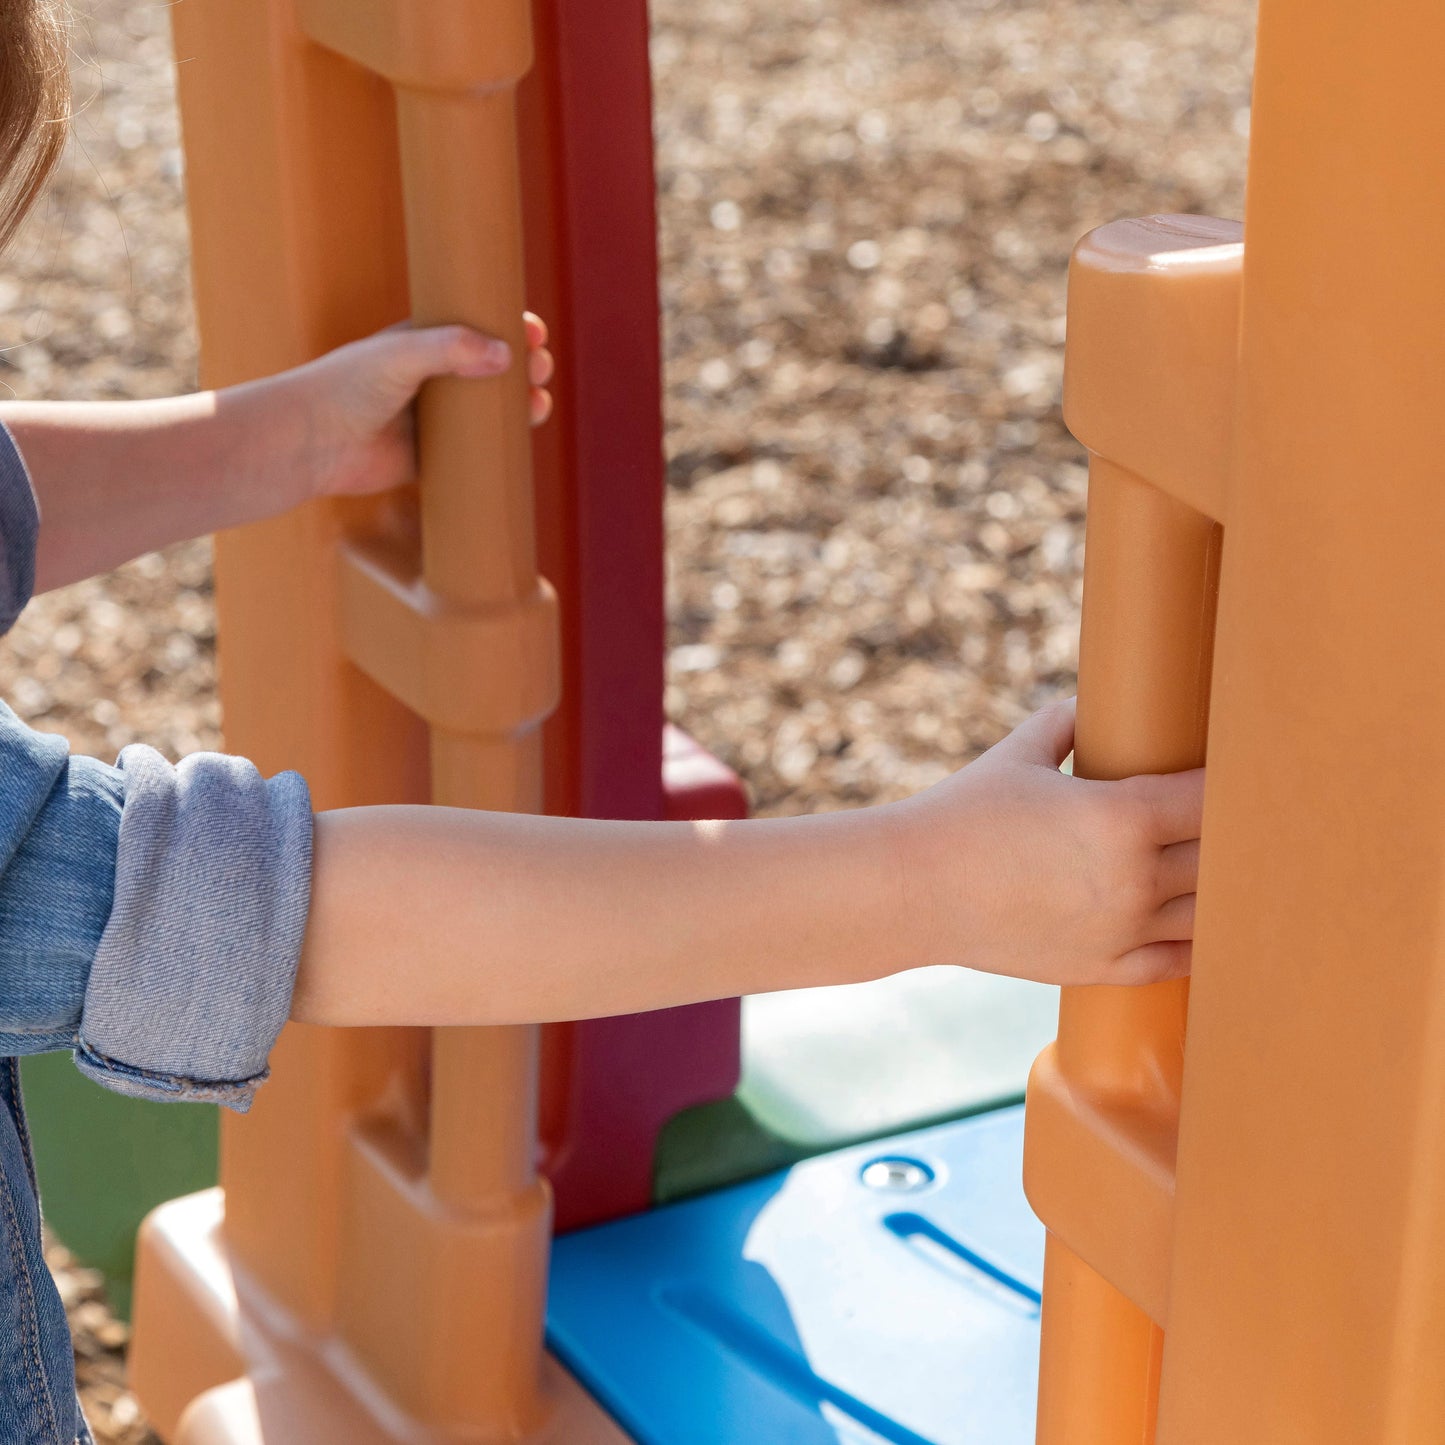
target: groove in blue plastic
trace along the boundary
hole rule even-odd
[[[552,1346],[640,1445],[1028,1445],[1033,1439],[1043,1235],[1021,1189],[1022,1108],[1015,1107],[816,1158],[783,1173],[558,1239],[554,1254],[548,1324]],[[932,1170],[934,1183],[913,1193],[868,1187],[861,1178],[869,1162],[903,1156]]]
[[[931,1445],[927,1440],[868,1406],[862,1401],[816,1374],[796,1351],[781,1344],[774,1336],[724,1301],[704,1290],[677,1289],[663,1292],[662,1302],[703,1330],[742,1361],[809,1408],[828,1405],[891,1445]]]
[[[1037,1317],[1041,1306],[1041,1292],[946,1233],[930,1220],[916,1213],[889,1214],[882,1222],[888,1230],[935,1262],[955,1262],[976,1273],[970,1282],[977,1285],[977,1276],[1002,1290],[1011,1304]]]

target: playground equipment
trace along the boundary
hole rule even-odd
[[[1099,777],[1185,766],[1211,756],[1194,984],[1071,992],[1032,1079],[1025,1149],[1016,1108],[829,1156],[774,1178],[645,1213],[658,1126],[685,1104],[726,1097],[737,1072],[732,1006],[553,1032],[534,1088],[535,1031],[288,1031],[252,1117],[225,1125],[223,1185],[153,1215],[140,1252],[133,1381],[164,1436],[184,1442],[443,1439],[1021,1445],[1031,1434],[1034,1333],[1043,1285],[1037,1436],[1042,1445],[1383,1445],[1445,1442],[1441,945],[1436,903],[1445,850],[1439,406],[1445,287],[1435,250],[1445,157],[1430,143],[1445,16],[1412,1],[1261,0],[1246,246],[1229,222],[1167,217],[1109,226],[1082,242],[1071,275],[1066,414],[1093,457],[1076,770]],[[537,440],[534,509],[520,380],[435,387],[421,414],[423,498],[329,506],[226,542],[220,557],[228,736],[266,767],[303,767],[321,804],[427,799],[632,816],[718,811],[737,796],[713,764],[688,753],[711,793],[667,800],[661,786],[657,589],[621,585],[659,567],[650,160],[643,7],[543,0],[534,68],[521,3],[187,0],[176,11],[203,347],[213,383],[275,370],[408,312],[518,335],[524,230],[529,302],[553,319],[566,360],[555,431]],[[571,1374],[542,1351],[549,1198],[534,1168],[539,1138],[562,1224],[614,1220],[557,1241],[548,1329]],[[1016,1188],[1019,1154],[1048,1248]],[[513,89],[530,164],[518,175]]]
[[[541,570],[563,580],[565,694],[572,712],[547,724],[548,807],[730,815],[743,809],[737,781],[674,728],[664,734],[661,791],[656,777],[659,694],[661,548],[657,370],[636,319],[654,313],[649,252],[652,194],[645,96],[625,116],[604,92],[590,100],[574,74],[564,109],[543,126],[544,77],[562,62],[545,54],[522,105],[530,289],[564,326],[569,309],[590,322],[582,347],[588,408],[568,407],[539,439],[534,466],[547,503],[539,538]],[[541,1102],[560,1227],[603,1218],[774,1168],[825,1149],[1021,1098],[1026,1062],[1052,1034],[1057,991],[943,971],[864,988],[749,1000],[739,1091],[735,1003],[640,1020],[620,1019],[545,1031]],[[86,1262],[104,1270],[112,1305],[128,1310],[135,1232],[151,1207],[216,1183],[218,1118],[213,1105],[160,1105],[122,1098],[88,1085],[61,1056],[25,1060],[26,1099],[37,1126],[37,1165],[50,1225]],[[203,295],[208,375],[235,376],[308,353],[285,338],[297,317],[275,311],[270,346],[224,370],[239,298],[286,298],[287,277],[311,252],[293,252],[325,199],[293,146],[295,225],[287,236],[256,240],[245,194],[231,135],[244,106],[263,111],[257,137],[288,137],[302,106],[269,111],[273,92],[259,85],[241,97],[227,93],[223,147],[204,144],[212,111],[190,109],[199,250],[210,256],[212,296]],[[229,539],[221,544],[227,656],[243,647],[250,613],[231,608],[265,590]],[[330,336],[349,336],[383,312],[374,295],[345,278],[325,298]],[[228,688],[234,744],[266,751],[250,700],[260,683],[253,671]],[[355,187],[398,192],[396,147],[347,156]],[[299,591],[256,648],[278,659],[298,644],[289,620],[305,610]],[[605,167],[588,147],[603,108],[610,126]],[[297,764],[325,770],[324,725]],[[202,25],[189,67],[220,53]],[[387,619],[367,618],[357,646],[372,646]],[[397,243],[373,259],[380,275],[402,255]],[[281,90],[313,73],[303,65],[272,81]],[[571,125],[588,136],[557,145],[547,138]],[[609,418],[646,418],[628,439]],[[101,1195],[78,1186],[100,1170],[108,1183]],[[645,81],[645,63],[634,53],[624,74]],[[586,796],[569,802],[565,792],[586,774]],[[624,39],[636,52],[644,29],[635,23]],[[231,235],[247,237],[244,255],[226,248]],[[543,49],[558,21],[541,16]],[[316,679],[308,672],[295,695],[307,699]],[[318,543],[319,566],[332,566],[331,553]],[[182,19],[181,41],[200,22]],[[620,233],[627,253],[606,249]],[[404,277],[385,282],[401,296]],[[569,237],[591,236],[583,252]]]
[[[660,435],[646,23],[641,7],[539,9],[537,63],[514,105],[512,92],[530,60],[526,13],[458,4],[428,9],[236,3],[178,6],[176,24],[205,378],[215,385],[277,370],[405,314],[466,319],[519,341],[524,231],[529,303],[547,314],[569,363],[553,421],[530,458],[515,391],[446,385],[429,394],[421,416],[423,497],[325,506],[220,543],[219,558],[228,742],[267,769],[294,766],[307,773],[319,806],[428,799],[619,816],[724,816],[742,809],[736,781],[686,740],[670,734],[663,788]],[[534,1159],[539,1138],[561,1229],[647,1207],[660,1126],[688,1105],[729,1096],[737,1079],[737,1003],[551,1030],[541,1047],[534,1031],[287,1030],[264,1100],[223,1130],[224,1224],[216,1192],[180,1201],[155,1215],[142,1242],[133,1380],[160,1429],[185,1438],[301,1438],[321,1414],[350,1439],[387,1436],[387,1407],[421,1428],[606,1440],[614,1427],[541,1351],[549,1204]],[[519,176],[517,122],[529,164]],[[536,537],[528,461],[536,468]]]
[[[515,90],[533,55],[526,7],[410,6],[239,3],[179,7],[175,31],[189,156],[196,283],[208,382],[272,372],[398,317],[464,319],[521,344],[523,206],[530,212],[529,301],[545,310],[574,365],[558,391],[558,424],[538,444],[536,528],[521,373],[492,389],[443,384],[428,394],[420,430],[426,499],[325,507],[224,543],[220,550],[228,740],[268,769],[295,765],[309,776],[318,805],[416,800],[629,817],[738,813],[737,783],[693,748],[675,746],[674,788],[664,793],[661,704],[660,418],[644,402],[656,394],[657,349],[645,15],[638,7],[538,15],[557,30],[518,107]],[[547,1398],[566,1396],[555,1426],[579,1440],[589,1405],[540,1354],[549,1207],[535,1168],[539,1124],[561,1219],[579,1222],[650,1201],[650,1134],[682,1106],[730,1092],[736,1079],[736,1002],[550,1031],[544,1089],[538,1090],[538,1030],[290,1031],[275,1060],[276,1090],[222,1145],[227,1257],[302,1330],[342,1321],[350,1350],[414,1418],[524,1431],[549,1418]],[[156,1232],[139,1265],[149,1291],[134,1371],[164,1427],[201,1388],[245,1373],[239,1339],[219,1322],[195,1264],[208,1239]],[[537,577],[538,553],[562,595],[567,656],[559,653],[556,594]],[[534,163],[518,177],[517,109]]]
[[[1428,244],[1445,157],[1423,141],[1445,18],[1428,7],[1264,0],[1260,8],[1245,241],[1220,223],[1165,220],[1109,227],[1081,245],[1071,276],[1066,415],[1093,455],[1076,767],[1099,777],[1199,761],[1208,724],[1210,770],[1193,985],[1065,994],[1057,1044],[1040,1059],[1031,1082],[1026,1186],[1049,1230],[1038,1438],[1041,1443],[1430,1442],[1445,1439],[1442,1288],[1440,855],[1445,837],[1438,730],[1445,666],[1439,634],[1440,410],[1430,393],[1441,363],[1444,284]]]

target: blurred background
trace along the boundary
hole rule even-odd
[[[866,804],[912,793],[974,757],[1035,706],[1073,689],[1083,532],[1085,463],[1059,412],[1067,256],[1081,233],[1109,219],[1166,210],[1241,215],[1254,5],[1238,0],[655,0],[653,45],[666,363],[670,547],[668,713],[746,778],[760,813],[783,814]],[[144,398],[193,388],[196,348],[188,285],[184,190],[167,7],[152,0],[78,0],[75,41],[76,134],[61,174],[0,270],[0,394],[24,398]],[[0,694],[26,719],[107,760],[140,739],[172,755],[221,745],[208,544],[199,540],[38,600],[0,650]],[[57,1244],[51,1254],[75,1326],[83,1395],[100,1445],[152,1439],[123,1382],[125,1327],[109,1315],[96,1275],[75,1267]]]

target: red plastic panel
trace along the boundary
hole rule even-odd
[[[526,169],[528,303],[549,320],[559,361],[555,419],[534,438],[541,570],[556,586],[562,606],[564,700],[547,727],[549,812],[633,819],[742,816],[747,804],[738,779],[690,742],[681,747],[680,779],[669,797],[663,787],[663,458],[651,99],[646,1],[535,0],[538,66],[522,87],[520,113]],[[544,1038],[540,1125],[560,1230],[648,1207],[657,1133],[668,1118],[685,1107],[732,1093],[739,1073],[739,1004],[727,1001],[645,1015],[549,1027]]]

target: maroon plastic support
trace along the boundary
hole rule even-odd
[[[651,94],[646,0],[533,0],[539,58],[519,97],[524,168],[529,305],[549,318],[559,363],[556,416],[535,438],[540,570],[555,584],[562,603],[564,701],[548,725],[548,811],[607,818],[741,817],[747,806],[739,779],[679,733],[669,741],[671,787],[663,787],[664,479]],[[544,1034],[541,1118],[546,1170],[554,1187],[558,1230],[648,1207],[657,1132],[678,1110],[732,1093],[739,1073],[739,1004],[734,1000],[630,1017],[548,1027]]]

